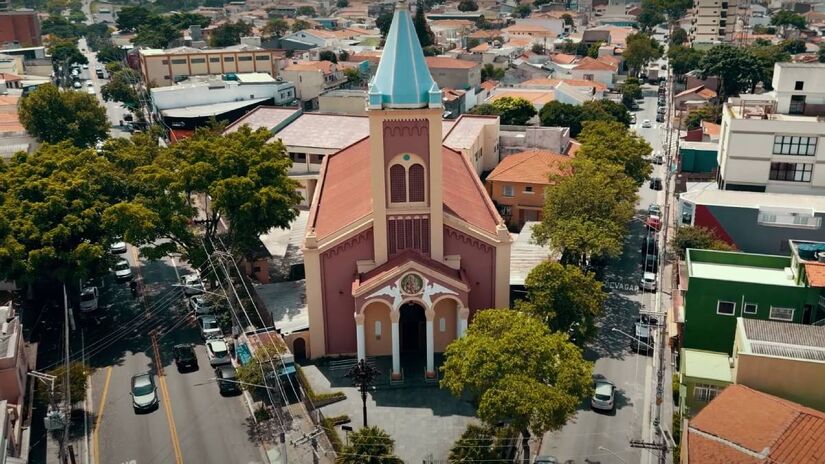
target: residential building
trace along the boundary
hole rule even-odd
[[[464,60],[440,56],[438,57],[426,57],[426,64],[431,75],[440,88],[449,88],[463,90],[474,90],[479,88],[481,81],[481,63],[476,61]]]
[[[571,172],[570,157],[558,153],[542,150],[530,150],[506,156],[486,178],[485,185],[502,218],[512,229],[520,230],[527,221],[541,221],[545,195],[545,187],[551,185],[550,175],[565,175]]]
[[[366,106],[367,94],[365,90],[353,89],[338,89],[322,93],[318,98],[319,108],[319,112],[357,115],[366,115]]]
[[[697,142],[685,141],[679,144],[678,160],[679,166],[679,172],[697,174],[701,174],[714,175],[718,166],[717,162],[718,152],[718,143],[712,142]]]
[[[512,98],[522,98],[532,103],[538,112],[547,103],[556,99],[556,94],[555,89],[551,90],[533,89],[521,89],[497,87],[491,91],[490,95],[484,103],[492,103],[499,99],[507,97]]]
[[[716,92],[703,86],[688,89],[673,96],[672,105],[677,109],[681,111],[688,111],[697,108],[706,106],[714,102],[717,96]]]
[[[572,87],[579,92],[593,99],[598,100],[604,98],[605,92],[609,89],[606,85],[596,81],[590,80],[558,79],[542,78],[538,78],[525,81],[515,85],[516,88],[533,89],[551,89],[558,90],[561,84]],[[563,97],[560,101],[572,104],[577,104],[577,101],[564,101]],[[562,94],[564,88],[562,86]]]
[[[265,73],[276,78],[278,74],[278,62],[281,58],[280,52],[247,45],[237,45],[229,47],[216,49],[199,49],[188,47],[181,47],[163,50],[159,49],[142,49],[138,51],[139,69],[145,83],[154,83],[156,87],[168,86],[192,76],[207,75],[215,75],[235,73]]]
[[[475,24],[467,20],[440,20],[438,21],[431,21],[429,24],[431,30],[435,36],[435,42],[449,48],[453,46],[461,46],[462,39],[475,28]]]
[[[825,316],[825,309],[818,306],[821,290],[825,285],[825,264],[796,257],[797,242],[791,242],[794,256],[781,256],[705,250],[689,249],[686,256],[687,287],[684,297],[683,319],[684,347],[703,350],[732,353],[737,317],[809,324]],[[803,251],[808,250],[804,244]]]
[[[721,189],[787,193],[825,194],[825,168],[819,169],[825,161],[825,151],[822,147],[825,136],[825,124],[822,119],[825,114],[825,63],[776,63],[774,68],[773,91],[757,95],[745,94],[731,98],[723,106],[719,156],[720,164],[718,183]]]
[[[23,64],[23,56],[17,56],[0,53],[0,73],[6,74],[17,75],[22,75],[26,72]]]
[[[729,355],[724,353],[693,349],[682,349],[680,355],[679,381],[680,385],[679,394],[679,412],[682,417],[694,416],[717,396],[724,388],[733,383],[733,379]]]
[[[475,311],[509,304],[509,262],[511,238],[467,158],[442,144],[442,94],[429,72],[408,11],[397,10],[387,36],[385,51],[369,90],[369,136],[325,158],[307,226],[304,250],[311,358],[355,353],[360,360],[370,356],[392,356],[391,378],[436,377],[435,352],[443,352],[451,341],[463,335]],[[423,351],[426,367],[422,371],[401,371],[401,351]]]
[[[602,57],[595,59],[591,57],[584,57],[570,67],[568,72],[572,79],[593,81],[598,82],[610,88],[613,88],[614,77],[618,72],[618,65]]]
[[[14,405],[22,405],[26,389],[29,364],[25,347],[20,316],[14,307],[11,301],[0,306],[0,321],[2,321],[2,328],[0,332],[0,401],[4,401]]]
[[[0,11],[0,48],[6,45],[27,47],[38,46],[42,45],[40,22],[37,12],[30,10],[20,10],[16,11]]]
[[[822,411],[825,410],[825,397],[822,393],[822,386],[825,380],[825,326],[792,324],[762,320],[738,318],[737,322],[732,361],[733,374],[735,382],[766,393]]]
[[[720,1],[716,0],[694,0],[691,23],[688,33],[689,40],[695,46],[708,46],[732,40],[738,16],[738,10],[739,0]]]
[[[679,212],[682,223],[707,228],[714,232],[717,238],[746,253],[754,253],[782,255],[789,253],[789,240],[825,241],[825,231],[822,226],[825,219],[825,198],[820,196],[793,194],[774,194],[712,189],[700,183],[698,188],[679,194]]]
[[[0,463],[5,464],[26,464],[28,461],[30,427],[23,427],[24,419],[22,415],[23,406],[12,404],[5,400],[0,400]]]
[[[501,158],[514,154],[535,149],[573,156],[578,149],[579,143],[570,138],[570,129],[566,127],[517,126],[508,126],[501,129],[499,138]]]
[[[325,91],[337,88],[342,84],[346,82],[346,78],[337,64],[329,61],[295,61],[285,67],[281,73],[285,80],[295,83],[297,96],[305,109],[315,109],[318,105],[318,97]]]
[[[795,463],[818,463],[825,452],[825,413],[740,385],[731,385],[725,389],[701,411],[683,425],[680,452],[680,462],[686,464],[719,464],[742,463],[762,464]]]

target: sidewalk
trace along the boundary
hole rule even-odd
[[[91,438],[94,422],[93,413],[87,412],[92,409],[90,384],[92,379],[88,379],[86,397],[83,402],[74,405],[71,416],[70,426],[66,448],[67,455],[65,461],[60,461],[60,443],[63,437],[63,431],[46,432],[46,464],[54,464],[66,462],[72,464],[94,464],[94,459],[91,450]]]

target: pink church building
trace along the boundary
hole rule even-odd
[[[368,90],[369,136],[325,158],[311,208],[304,244],[307,302],[310,321],[308,350],[310,358],[356,354],[360,360],[368,356],[392,356],[392,377],[401,377],[401,355],[426,357],[426,376],[435,376],[434,353],[443,352],[449,343],[463,334],[476,311],[509,305],[509,268],[511,236],[469,161],[463,155],[442,145],[442,94],[431,77],[408,11],[400,10],[395,13],[379,68]]]

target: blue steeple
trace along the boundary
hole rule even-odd
[[[425,58],[408,10],[400,9],[395,11],[392,23],[387,36],[384,50],[376,74],[369,86],[369,105],[370,109],[393,108],[410,108],[441,107],[441,91],[433,80],[426,63]]]

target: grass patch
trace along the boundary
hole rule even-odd
[[[340,391],[324,393],[316,393],[309,382],[300,366],[296,366],[298,377],[304,390],[311,401],[316,407],[319,407],[340,401],[346,398],[346,394]]]
[[[321,425],[333,448],[336,452],[340,452],[343,448],[343,444],[335,427],[337,425],[347,423],[351,420],[348,415],[341,415],[328,418],[323,418]]]

